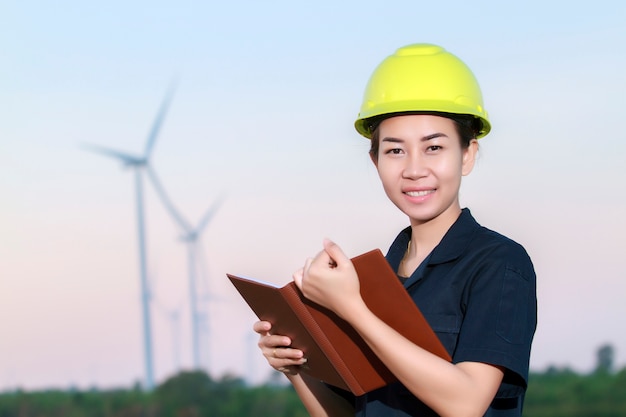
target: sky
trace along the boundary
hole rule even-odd
[[[378,247],[384,252],[407,221],[385,197],[367,153],[368,144],[353,128],[365,84],[375,66],[398,47],[419,42],[440,44],[470,65],[480,83],[494,130],[481,142],[478,164],[462,185],[461,200],[481,223],[523,244],[533,260],[538,278],[539,319],[530,365],[537,372],[556,365],[586,373],[594,368],[596,349],[607,343],[614,346],[616,366],[626,366],[626,332],[619,330],[626,313],[626,269],[622,260],[626,246],[625,135],[622,112],[626,105],[626,3],[619,1],[436,2],[390,1],[145,2],[5,1],[0,2],[0,390],[129,386],[145,378],[134,178],[132,171],[113,159],[85,150],[89,143],[141,156],[161,102],[171,84],[177,86],[151,155],[151,163],[177,209],[195,226],[213,203],[224,200],[201,235],[198,286],[203,314],[201,366],[216,377],[234,373],[258,384],[272,374],[258,350],[251,326],[256,319],[225,277],[227,271],[285,285],[306,258],[319,252],[324,237],[335,239],[350,257]],[[179,230],[148,182],[144,180],[147,262],[150,285],[155,377],[157,383],[192,365],[187,252]]]

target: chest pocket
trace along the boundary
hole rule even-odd
[[[450,355],[452,357],[455,351],[462,322],[462,317],[452,314],[430,313],[424,312],[424,315],[430,325]]]

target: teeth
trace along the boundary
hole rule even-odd
[[[427,195],[433,192],[433,190],[426,190],[424,191],[410,191],[406,192],[407,195],[413,197],[419,197]]]

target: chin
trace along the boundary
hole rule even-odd
[[[452,213],[453,207],[451,206],[444,207],[440,206],[434,206],[417,208],[413,207],[407,208],[405,206],[405,210],[400,209],[408,216],[412,223],[416,223],[421,224],[429,222],[436,219],[446,217],[446,213]]]

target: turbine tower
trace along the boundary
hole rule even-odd
[[[165,190],[155,171],[149,165],[147,168],[147,174],[163,204],[171,216],[181,229],[183,234],[180,239],[187,245],[188,259],[188,267],[189,303],[191,322],[192,344],[192,357],[194,370],[201,367],[200,353],[201,349],[200,336],[200,321],[204,318],[199,310],[198,303],[197,278],[196,267],[198,262],[196,256],[198,250],[199,238],[219,208],[223,200],[223,196],[218,199],[204,214],[194,229],[175,207]]]
[[[221,197],[209,208],[201,219],[195,229],[190,230],[180,238],[186,243],[188,252],[188,266],[191,312],[192,316],[193,358],[194,367],[199,368],[200,364],[200,350],[201,346],[200,339],[200,320],[206,320],[206,313],[202,314],[199,310],[198,305],[197,273],[196,269],[197,263],[196,256],[199,249],[199,237],[217,211],[223,200]]]
[[[180,352],[180,314],[182,307],[182,303],[178,303],[176,307],[168,307],[155,297],[154,301],[156,306],[160,312],[167,320],[170,326],[170,334],[172,343],[173,365],[174,370],[177,374],[181,369]]]
[[[138,241],[141,296],[141,307],[143,322],[144,355],[145,367],[145,389],[151,391],[154,387],[152,335],[150,303],[151,299],[150,288],[148,282],[146,262],[146,250],[142,170],[149,167],[149,160],[159,132],[168,109],[175,87],[171,86],[162,103],[148,136],[146,146],[143,154],[139,156],[103,147],[85,144],[85,148],[94,152],[117,159],[126,167],[134,169],[135,178],[136,208]]]

